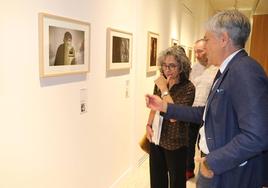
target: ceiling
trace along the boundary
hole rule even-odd
[[[210,0],[210,2],[215,11],[226,9],[237,9],[242,12],[249,17],[254,14],[268,14],[268,0]]]

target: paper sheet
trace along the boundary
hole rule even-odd
[[[154,119],[152,125],[153,133],[154,133],[152,138],[152,142],[156,144],[154,145],[159,145],[161,133],[162,127],[163,118],[160,114],[159,111],[155,113]]]

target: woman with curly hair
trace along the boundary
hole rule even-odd
[[[159,145],[155,145],[152,141],[153,132],[152,127],[152,123],[155,115],[155,111],[151,111],[149,115],[148,122],[146,127],[147,133],[147,137],[150,142],[150,151],[149,155],[150,165],[150,178],[151,188],[186,188],[186,161],[187,153],[188,133],[187,122],[178,121],[170,119],[164,119],[163,122]],[[189,79],[189,74],[191,69],[190,62],[182,48],[179,46],[173,46],[163,51],[160,55],[158,59],[161,69],[160,68],[161,74],[159,78],[155,80],[154,94],[161,96],[163,100],[167,101],[168,103],[172,103],[190,106],[193,104],[195,93],[195,88]]]

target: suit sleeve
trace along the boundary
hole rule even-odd
[[[194,123],[200,124],[202,120],[203,110],[204,112],[204,107],[193,107],[180,105],[172,104],[168,104],[167,114],[166,112],[165,117],[165,118],[170,119],[176,119],[180,121],[182,121]]]
[[[184,91],[185,95],[185,97],[181,98],[181,97],[177,99],[178,100],[174,102],[177,104],[168,104],[168,107],[167,112],[164,116],[165,118],[170,119],[176,119],[180,121],[198,123],[200,123],[202,119],[202,116],[204,108],[202,107],[191,107],[191,106],[193,103],[195,95],[195,88],[194,86],[190,81]]]

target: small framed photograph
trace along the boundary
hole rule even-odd
[[[178,46],[179,45],[179,41],[176,39],[172,38],[171,41],[171,46]]]
[[[118,30],[116,29],[108,28],[107,31],[107,59],[107,71],[117,70],[124,69],[129,69],[131,68],[132,58],[132,33],[127,32]]]
[[[147,60],[147,72],[152,72],[157,70],[157,56],[159,48],[159,34],[151,32],[148,32],[148,37]]]
[[[192,47],[188,47],[187,50],[187,56],[192,63],[194,59],[193,48]]]
[[[39,47],[40,77],[60,76],[61,75],[70,74],[85,73],[89,71],[90,55],[90,25],[89,23],[67,18],[49,14],[43,13],[39,13]]]
[[[180,44],[178,45],[183,48],[187,57],[188,57],[187,53],[188,54],[187,46]]]

